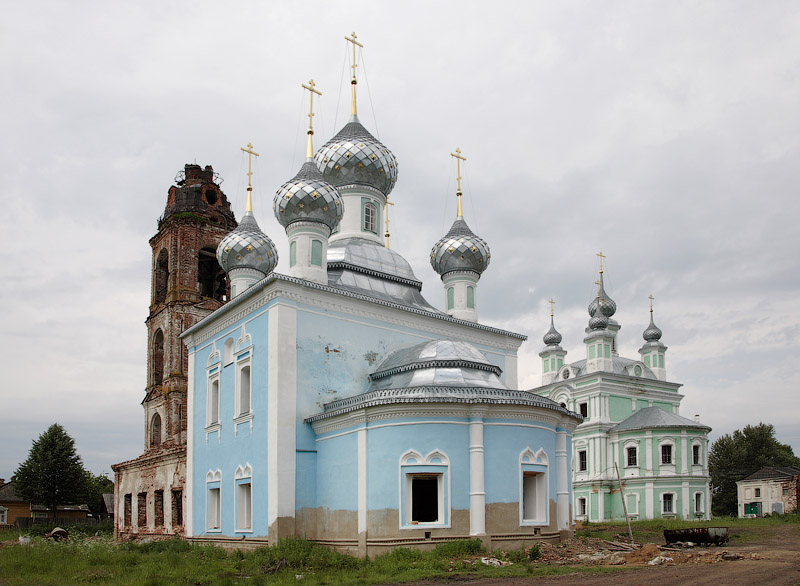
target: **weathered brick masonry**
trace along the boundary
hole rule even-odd
[[[183,173],[169,189],[165,212],[158,222],[158,232],[150,240],[153,257],[151,276],[151,303],[146,321],[148,337],[147,385],[142,403],[144,410],[144,453],[137,458],[111,466],[115,473],[115,508],[125,513],[116,517],[115,534],[119,537],[159,534],[182,534],[186,468],[187,384],[188,352],[179,334],[221,306],[229,296],[229,285],[225,274],[217,262],[215,252],[220,240],[237,225],[226,196],[220,189],[212,167],[187,164]]]

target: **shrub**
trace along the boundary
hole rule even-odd
[[[442,543],[436,546],[433,552],[435,556],[443,558],[463,557],[485,553],[486,551],[480,539],[475,539],[451,541]]]

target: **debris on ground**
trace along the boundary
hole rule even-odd
[[[68,532],[64,529],[60,527],[55,527],[52,531],[44,535],[47,539],[52,539],[55,541],[68,540],[69,536]]]
[[[486,565],[491,566],[497,567],[510,565],[513,563],[509,561],[503,561],[493,557],[481,557],[481,562]]]

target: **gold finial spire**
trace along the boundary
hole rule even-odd
[[[359,43],[355,32],[354,31],[350,37],[345,36],[346,41],[352,43],[353,54],[352,67],[353,72],[351,81],[352,91],[352,115],[357,115],[356,94],[356,87],[357,83],[356,70],[357,66],[356,59],[356,46],[363,48],[363,44]]]
[[[650,312],[652,315],[653,311],[653,305],[654,297],[651,293],[648,297],[650,301]]]
[[[247,143],[247,148],[241,147],[241,150],[248,153],[248,170],[247,174],[248,178],[248,184],[247,191],[248,195],[246,208],[246,212],[252,212],[252,185],[251,181],[252,171],[252,156],[261,156],[253,150],[253,146],[251,143]]]
[[[466,157],[462,156],[460,148],[457,148],[455,153],[450,153],[457,161],[457,194],[458,202],[457,217],[463,217],[462,202],[461,198],[462,196],[461,184],[460,165],[461,160],[466,161]]]
[[[600,274],[604,273],[603,272],[603,260],[605,257],[602,252],[597,253],[597,255],[600,259]]]
[[[600,282],[601,281],[597,280],[593,283],[597,285],[597,297],[599,300],[600,294]]]
[[[387,249],[390,248],[390,244],[389,221],[389,206],[395,205],[394,202],[390,202],[388,195],[386,200],[385,215],[385,224],[386,228],[385,237],[385,245]]]
[[[308,84],[301,84],[303,88],[309,90],[310,94],[310,108],[308,116],[309,120],[309,126],[307,132],[308,136],[307,153],[307,158],[314,158],[312,139],[314,133],[313,130],[313,100],[314,94],[321,96],[321,92],[315,89],[315,83],[312,78]]]
[[[554,308],[555,302],[551,297],[548,302],[550,303],[551,309],[551,318],[554,317]]]

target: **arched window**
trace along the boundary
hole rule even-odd
[[[239,404],[238,415],[243,415],[249,413],[251,408],[251,374],[250,366],[248,365],[241,368],[239,375]]]
[[[234,341],[232,337],[230,337],[224,342],[223,353],[223,366],[227,366],[233,363],[234,359],[233,352],[234,354]]]
[[[363,210],[363,230],[377,234],[378,217],[376,204],[371,203],[365,203]]]
[[[161,444],[162,438],[162,427],[161,418],[159,414],[155,413],[151,419],[150,434],[150,446],[155,447]]]
[[[296,241],[292,241],[290,244],[290,267],[294,267],[296,264],[297,249],[297,245]]]
[[[315,266],[322,266],[322,242],[318,240],[312,240],[311,245],[311,264]]]
[[[447,290],[447,309],[450,310],[454,308],[454,288],[450,286]]]
[[[155,334],[153,339],[152,356],[153,384],[158,385],[162,384],[163,380],[164,366],[164,338],[163,333],[159,328]]]
[[[163,303],[166,299],[168,287],[169,273],[169,264],[168,253],[166,249],[162,249],[157,258],[154,279],[154,303]]]
[[[475,289],[471,286],[467,286],[467,307],[471,309],[475,309]]]
[[[217,261],[215,248],[203,248],[199,251],[198,268],[198,290],[200,295],[222,301],[227,291],[226,274],[219,265]]]

